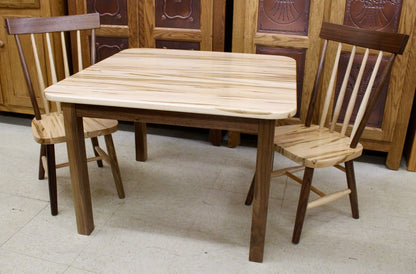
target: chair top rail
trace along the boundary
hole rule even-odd
[[[49,17],[18,18],[6,18],[7,25],[7,29],[9,34],[20,34],[41,33],[54,32],[71,31],[78,30],[95,29],[100,27],[100,21],[98,13],[89,13],[91,14],[71,15],[67,16]]]
[[[320,38],[358,46],[368,48],[389,52],[398,54],[402,54],[404,50],[409,37],[408,35],[399,33],[390,33],[378,31],[357,28],[349,26],[341,25],[325,22],[323,22],[320,34]]]

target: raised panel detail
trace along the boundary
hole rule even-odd
[[[310,0],[260,0],[259,7],[259,15],[258,32],[267,32],[290,33],[294,34],[307,35],[308,31],[309,12]]]
[[[200,0],[155,0],[155,21],[156,27],[170,27],[177,28],[200,29]]]
[[[367,123],[367,126],[378,128],[381,128],[385,105],[387,96],[388,82],[383,88],[379,98],[378,102],[374,108]],[[363,56],[361,55],[357,55],[354,60],[352,69],[346,92],[346,99],[340,113],[339,120],[342,121],[345,115],[347,104],[354,86],[355,80],[358,74]],[[377,56],[369,56],[362,80],[357,97],[357,101],[360,101],[363,96],[368,84],[371,74],[368,68],[373,67],[376,61]],[[349,58],[349,54],[346,53],[341,55],[339,67],[340,67],[336,86],[336,99],[338,96],[339,92],[342,82],[348,62]],[[351,123],[355,122],[355,118],[358,111],[358,103],[354,108],[353,113],[351,117]],[[388,57],[384,57],[381,63],[379,71],[382,71],[388,61]],[[378,85],[380,73],[375,80],[375,82],[373,86],[373,90]],[[370,97],[372,97],[372,93]]]
[[[87,13],[100,13],[101,24],[112,25],[128,25],[127,10],[127,0],[87,0]]]
[[[344,24],[356,27],[375,30],[393,32],[397,32],[401,11],[402,4],[403,0],[347,0],[346,4]]]
[[[128,49],[128,38],[124,38],[102,37],[96,37],[96,54],[97,54],[96,58],[97,58],[96,62],[100,61],[124,49]]]
[[[258,54],[265,54],[278,55],[287,56],[292,58],[296,60],[297,80],[297,112],[295,117],[299,117],[301,108],[301,102],[303,87],[304,71],[305,65],[306,49],[297,49],[281,48],[262,46],[258,46],[256,52]]]
[[[193,50],[200,50],[200,43],[198,42],[194,42],[174,41],[170,41],[160,40],[156,40],[156,48],[176,49]]]

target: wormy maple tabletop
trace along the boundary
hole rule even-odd
[[[296,113],[296,61],[288,57],[270,55],[178,50],[165,49],[131,48],[120,52],[84,70],[49,87],[45,90],[48,100],[70,103],[149,109],[253,118],[270,119],[278,119],[290,117]]]

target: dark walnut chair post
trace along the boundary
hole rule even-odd
[[[51,102],[48,102],[43,93],[48,82],[45,76],[49,73],[45,67],[49,67],[51,83],[58,82],[56,70],[55,61],[58,55],[53,49],[51,35],[59,32],[61,37],[62,59],[65,77],[70,75],[68,58],[66,32],[74,31],[77,37],[78,69],[83,70],[83,62],[81,52],[81,47],[89,47],[90,45],[81,45],[80,31],[89,31],[91,35],[91,45],[95,44],[95,29],[100,27],[99,14],[86,14],[81,15],[54,17],[12,18],[6,20],[7,29],[9,34],[14,35],[16,42],[35,117],[32,121],[32,129],[35,141],[41,145],[39,167],[39,179],[43,179],[46,171],[48,176],[49,192],[52,215],[58,215],[56,173],[56,168],[67,167],[69,163],[55,164],[54,144],[66,142],[63,116],[60,104],[56,103],[56,111],[51,111]],[[118,122],[115,120],[84,118],[83,122],[85,138],[91,138],[94,153],[96,157],[92,157],[87,161],[97,161],[98,166],[102,167],[102,160],[106,161],[111,167],[119,199],[125,196],[115,150],[111,134],[118,130]],[[97,136],[104,136],[108,153],[100,148]],[[26,58],[35,59],[35,70],[30,71],[27,65]],[[41,112],[35,90],[40,90],[44,113]],[[95,47],[91,46],[91,62],[93,65],[95,58]],[[31,42],[22,44],[23,36]],[[42,65],[41,61],[49,62],[48,66]],[[29,45],[27,50],[24,45]],[[45,40],[45,50],[43,45]]]
[[[324,22],[319,36],[324,40],[319,67],[316,76],[305,123],[294,125],[278,126],[275,131],[274,146],[275,151],[292,160],[300,165],[279,170],[273,171],[272,177],[285,175],[300,183],[301,187],[292,240],[296,245],[299,241],[305,216],[306,210],[315,207],[328,203],[349,194],[353,218],[359,218],[356,183],[353,164],[353,160],[361,156],[363,147],[359,142],[373,108],[376,104],[381,91],[387,80],[397,54],[403,54],[409,36],[402,34],[381,32],[356,28]],[[333,166],[346,173],[347,189],[330,194],[326,194],[311,185],[315,168],[321,168]],[[322,85],[323,71],[323,66],[332,66],[332,72],[328,79],[326,88]],[[364,70],[369,70],[371,66],[369,79],[362,96],[357,96],[362,86]],[[252,201],[255,181],[254,177],[246,201],[246,205],[250,205]],[[340,64],[340,57],[344,54],[349,54],[349,60],[347,66],[341,69]],[[350,77],[352,65],[361,62],[357,77]],[[310,191],[314,192],[320,197],[315,200],[309,202]],[[335,96],[335,85],[338,78],[341,82],[339,93]],[[335,47],[335,56],[326,53],[329,45]],[[373,66],[368,61],[369,55],[376,55],[376,61]],[[316,102],[319,96],[325,100],[321,110]],[[351,94],[346,95],[346,85],[354,86]],[[304,170],[303,180],[293,173]],[[313,117],[318,117],[320,113],[319,124],[312,124]],[[351,119],[354,108],[358,109],[355,120]],[[379,66],[384,58],[388,59],[385,65]],[[356,58],[358,52],[363,53],[362,58]],[[346,109],[344,114],[340,109]]]

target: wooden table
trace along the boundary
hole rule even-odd
[[[82,117],[108,118],[133,121],[141,123],[151,123],[239,131],[258,135],[256,171],[256,185],[254,193],[249,259],[258,262],[262,262],[267,218],[270,178],[273,162],[273,139],[276,120],[293,116],[296,111],[296,65],[294,60],[283,56],[157,49],[141,49],[125,50],[86,69],[46,89],[46,96],[49,100],[62,102],[67,140],[73,194],[78,233],[88,235],[93,231],[94,225],[84,139]]]

